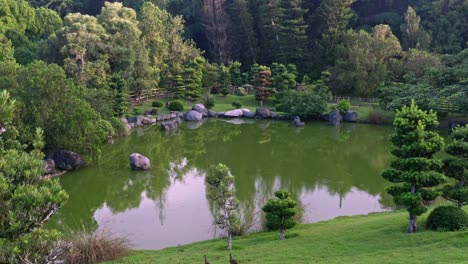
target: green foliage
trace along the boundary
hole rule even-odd
[[[263,102],[269,99],[269,97],[273,94],[273,90],[271,88],[272,83],[270,82],[270,78],[272,74],[270,70],[266,69],[264,70],[260,70],[260,72],[258,72],[257,77],[254,82],[254,88],[256,92],[255,96],[257,101],[260,101],[260,104],[263,105]]]
[[[223,90],[224,89],[229,89],[231,86],[231,73],[229,67],[224,66],[226,65],[221,65],[219,69],[219,72],[220,84]]]
[[[455,180],[455,183],[444,186],[443,193],[444,198],[453,201],[457,203],[458,208],[462,208],[462,206],[468,204],[468,127],[457,127],[452,132],[451,136],[452,142],[446,146],[446,152],[455,158],[448,158],[444,160],[444,169],[445,175]]]
[[[212,165],[209,170],[206,177],[208,199],[214,203],[215,221],[219,228],[225,230],[228,236],[228,249],[232,250],[232,244],[231,237],[235,230],[239,227],[238,206],[238,202],[235,193],[234,178],[231,174],[228,167],[222,164]]]
[[[232,85],[236,87],[242,86],[243,85],[241,71],[241,63],[237,61],[235,61],[229,64],[229,73]]]
[[[119,118],[113,117],[109,120],[109,121],[112,126],[113,130],[115,131],[114,135],[118,137],[122,137],[128,135],[129,132],[127,127]]]
[[[316,117],[327,111],[327,104],[324,96],[318,94],[313,91],[308,90],[306,91],[293,91],[286,93],[280,101],[281,107],[282,105],[282,110],[290,114],[299,116],[307,118],[312,117]]]
[[[230,94],[230,92],[228,88],[222,88],[221,90],[221,94],[224,96],[226,96]]]
[[[337,108],[340,112],[342,114],[346,113],[350,108],[351,107],[351,103],[348,100],[344,99],[340,99],[337,104]]]
[[[133,115],[137,116],[140,115],[144,115],[144,111],[142,109],[138,108],[134,108],[133,111]]]
[[[245,88],[241,87],[236,87],[234,91],[234,94],[238,96],[244,96],[248,95],[248,93]]]
[[[169,105],[168,109],[172,111],[182,111],[184,110],[184,106],[182,102],[178,100],[174,100],[176,101],[171,101]]]
[[[290,198],[290,194],[284,190],[280,190],[275,192],[276,199],[269,199],[262,209],[265,214],[266,221],[266,225],[269,230],[280,230],[280,240],[284,240],[284,232],[288,229],[293,228],[296,224],[294,217],[298,211],[296,202]]]
[[[459,231],[464,230],[468,228],[468,215],[466,212],[459,208],[451,206],[440,206],[435,208],[428,217],[426,221],[426,229],[434,230],[439,231]]]
[[[242,106],[242,104],[238,102],[232,102],[232,106],[236,108],[237,109],[241,108]]]
[[[434,188],[445,181],[445,176],[439,172],[442,168],[442,162],[432,156],[437,152],[441,150],[444,144],[443,138],[431,129],[438,125],[436,113],[432,111],[428,112],[421,110],[413,101],[410,107],[405,106],[400,110],[398,110],[393,124],[396,133],[392,136],[391,140],[394,146],[392,154],[399,158],[391,162],[391,168],[383,172],[382,176],[389,181],[398,184],[387,187],[387,192],[393,196],[396,204],[406,207],[410,217],[409,232],[416,232],[417,228],[416,223],[416,218],[427,210],[423,202],[435,199],[440,194]]]
[[[420,25],[421,18],[417,15],[414,9],[409,5],[405,15],[405,23],[401,25],[402,38],[403,48],[407,49],[412,48],[420,49],[425,50],[429,48],[431,39],[429,34],[425,32],[425,31]]]
[[[109,121],[101,119],[99,121],[97,125],[98,127],[98,133],[100,134],[99,138],[104,139],[102,143],[105,143],[108,138],[114,136],[116,132],[113,127],[111,123]]]
[[[204,103],[203,103],[206,108],[208,109],[212,109],[215,105],[215,98],[213,96],[207,95],[206,95],[204,99]]]
[[[272,87],[278,92],[277,96],[279,95],[283,95],[285,92],[296,89],[297,84],[296,80],[297,76],[297,73],[294,65],[288,65],[291,71],[289,71],[287,66],[283,64],[273,63],[271,66],[271,73],[272,75],[270,79],[272,83]]]
[[[153,101],[152,103],[152,107],[162,107],[165,105],[160,101]]]

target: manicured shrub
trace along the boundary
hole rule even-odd
[[[225,88],[224,87],[221,91],[221,93],[223,96],[227,96],[229,93],[230,95],[230,93],[229,89]]]
[[[136,108],[134,109],[133,110],[133,115],[144,115],[144,111],[142,109]]]
[[[215,98],[211,96],[206,96],[204,100],[204,106],[208,109],[212,109],[215,105]]]
[[[152,107],[162,107],[164,104],[160,101],[153,101],[152,103]]]
[[[237,109],[238,109],[243,106],[242,105],[242,104],[238,102],[233,102],[232,105],[234,107]]]
[[[456,231],[463,230],[468,228],[468,214],[461,209],[451,206],[439,206],[431,212],[426,221],[426,229],[434,230],[439,231]]]
[[[169,106],[169,110],[174,111],[183,111],[184,109],[184,107],[182,102],[178,100],[177,100],[170,102]]]
[[[235,95],[240,96],[244,96],[248,95],[248,92],[242,87],[237,87],[234,92]]]
[[[349,101],[345,99],[341,99],[338,101],[337,108],[340,112],[342,114],[346,113],[349,109],[350,109],[351,105]]]

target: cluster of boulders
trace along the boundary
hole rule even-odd
[[[83,166],[84,162],[83,158],[78,154],[74,152],[67,150],[55,150],[47,155],[47,158],[43,162],[44,174],[48,175],[52,175],[58,171],[62,171],[75,170]]]
[[[247,118],[268,119],[273,119],[290,120],[292,116],[286,115],[279,115],[272,111],[268,108],[258,108],[255,112],[251,112],[250,110],[245,108],[241,109],[236,109],[224,112],[216,112],[211,110],[207,110],[204,105],[200,104],[195,104],[191,110],[185,113],[184,118],[187,121],[201,121],[205,117],[215,117],[236,118],[243,117]]]
[[[179,112],[172,112],[169,114],[165,115],[161,115],[155,116],[151,115],[151,112],[147,111],[145,114],[145,116],[141,115],[124,118],[120,120],[126,125],[129,130],[136,127],[140,127],[146,125],[157,124],[155,123],[165,121],[170,120],[174,120],[174,119],[183,117],[183,113]]]
[[[356,112],[352,111],[349,110],[342,115],[338,109],[336,109],[330,113],[323,116],[323,120],[324,119],[329,122],[329,124],[333,126],[337,126],[339,125],[341,121],[348,122],[357,122],[358,118],[358,116]]]

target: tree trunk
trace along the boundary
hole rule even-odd
[[[280,230],[280,240],[284,240],[285,238],[285,229],[283,228],[281,229]]]
[[[228,250],[232,250],[232,236],[229,232],[228,237]]]
[[[410,214],[409,225],[408,232],[411,233],[415,233],[417,230],[417,216],[413,214]]]

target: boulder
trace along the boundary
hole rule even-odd
[[[180,125],[181,121],[181,119],[177,116],[176,116],[173,121],[174,122],[178,124],[176,125]]]
[[[142,121],[142,124],[146,125],[151,124],[157,123],[156,122],[155,118],[153,123],[153,118],[145,117],[144,117]]]
[[[207,112],[207,116],[210,117],[216,117],[217,115],[218,114],[214,111],[212,110],[210,110]]]
[[[344,114],[343,119],[343,121],[350,122],[357,122],[358,116],[356,112],[352,111],[349,111],[349,110]]]
[[[207,113],[207,111],[206,107],[202,104],[195,104],[192,108],[192,110],[196,111],[202,114]]]
[[[275,112],[271,112],[271,118],[273,119],[277,119],[278,118],[278,114]]]
[[[127,119],[128,118],[123,118],[119,119],[125,124],[128,124],[129,123]]]
[[[225,117],[242,117],[243,115],[243,110],[241,109],[237,109],[229,111],[224,114]]]
[[[134,153],[129,156],[130,166],[133,170],[146,170],[150,169],[150,162],[148,158],[138,153]]]
[[[300,120],[299,116],[295,116],[293,121],[292,124],[295,127],[303,127],[305,123]]]
[[[250,111],[247,109],[242,109],[243,113],[243,116],[247,118],[253,118],[255,117],[255,113]]]
[[[74,152],[67,150],[57,150],[52,153],[51,159],[53,159],[55,163],[55,167],[62,170],[74,170],[79,168],[83,166],[84,162],[83,158],[78,154]]]
[[[55,170],[55,163],[53,159],[47,159],[43,161],[43,164],[44,174],[52,174]]]
[[[329,120],[328,120],[330,125],[334,126],[338,126],[340,123],[341,119],[341,115],[338,109],[336,109],[330,113],[329,116]]]
[[[271,116],[271,110],[267,108],[257,108],[256,111],[256,117],[263,118],[270,118]]]
[[[152,110],[146,110],[144,113],[145,116],[152,116],[152,112],[153,114]]]
[[[188,121],[201,121],[203,116],[202,115],[202,114],[196,111],[192,110],[190,111],[188,111],[185,115],[185,120]]]
[[[224,117],[225,113],[226,112],[217,112],[217,116],[220,117]]]

